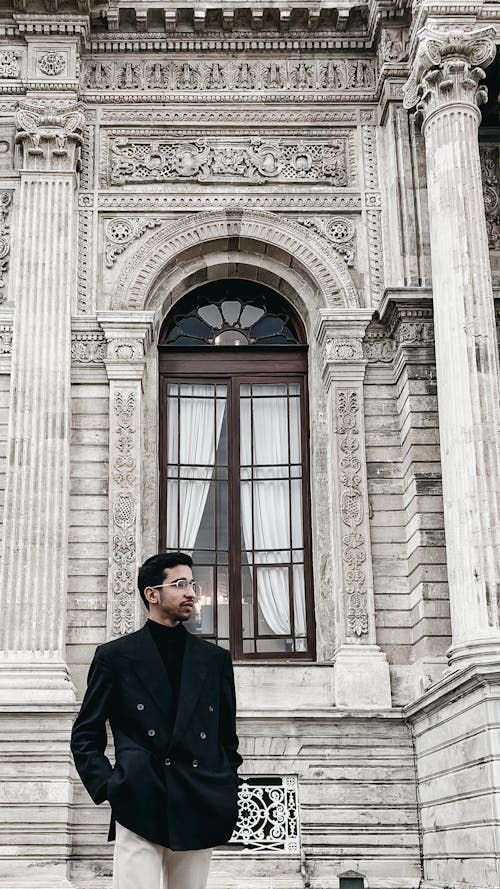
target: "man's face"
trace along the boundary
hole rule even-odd
[[[186,565],[179,565],[164,570],[164,580],[161,588],[147,588],[149,593],[148,598],[150,602],[150,617],[168,625],[174,625],[180,621],[187,621],[190,617],[197,597],[190,585],[183,589],[175,585],[175,581],[182,580],[189,582],[193,580],[192,570]]]

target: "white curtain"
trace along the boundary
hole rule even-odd
[[[276,635],[291,635],[289,592],[289,553],[291,546],[302,548],[302,495],[300,478],[289,480],[289,463],[299,463],[301,458],[300,441],[300,403],[298,398],[287,399],[285,384],[253,386],[253,394],[260,397],[241,399],[240,430],[242,472],[241,501],[243,537],[249,563],[254,552],[254,569],[257,573],[257,590],[259,603],[264,619]],[[293,576],[295,636],[305,637],[306,629],[304,574],[302,564],[295,564],[292,569]],[[245,466],[253,465],[253,482],[245,479]],[[297,651],[305,648],[304,638],[296,641]]]
[[[225,398],[215,398],[215,387],[211,385],[180,385],[179,397],[169,394],[168,427],[168,464],[180,464],[182,479],[167,479],[168,512],[167,517],[167,549],[178,548],[183,551],[192,552],[194,548],[214,472],[216,452],[220,437],[226,404]],[[177,507],[177,493],[179,498],[179,511]]]

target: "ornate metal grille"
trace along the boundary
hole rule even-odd
[[[245,780],[239,790],[239,819],[230,843],[234,846],[263,851],[279,851],[297,854],[300,850],[299,839],[298,804],[297,794],[298,786],[297,775],[279,777],[269,776],[252,777]]]

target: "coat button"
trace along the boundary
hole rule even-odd
[[[209,712],[214,712],[214,708],[213,705],[209,705],[208,708]]]
[[[154,729],[149,729],[147,733],[149,737],[154,737],[156,733]]]
[[[164,761],[165,766],[169,766],[173,763],[172,762],[170,758],[166,758]]]
[[[139,711],[143,711],[144,709],[144,704],[140,703],[138,703],[137,706],[137,710]]]
[[[205,740],[207,737],[206,733],[203,730],[200,734],[200,738],[203,740]]]
[[[198,767],[198,763],[199,764],[197,759],[194,759],[192,763],[193,767]]]

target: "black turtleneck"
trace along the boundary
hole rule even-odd
[[[149,619],[147,624],[165,666],[171,685],[174,701],[174,706],[176,711],[178,702],[182,667],[187,632],[181,622],[174,627],[169,627]]]

